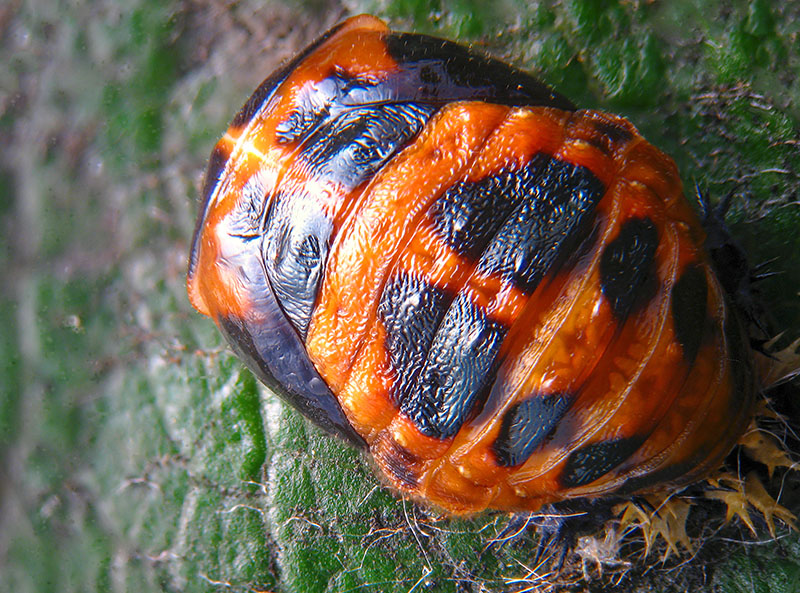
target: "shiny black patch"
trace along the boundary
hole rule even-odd
[[[502,466],[516,466],[524,463],[546,438],[567,410],[571,400],[570,396],[563,394],[553,394],[551,395],[534,395],[513,406],[504,414],[500,430],[493,447],[498,463]]]
[[[390,33],[385,38],[388,52],[400,65],[405,78],[417,82],[418,96],[444,103],[462,99],[478,100],[509,105],[546,106],[571,111],[576,109],[573,103],[530,75],[497,60],[472,52],[467,48],[449,41],[424,35],[405,33]]]
[[[656,282],[655,255],[659,239],[656,227],[649,218],[633,218],[623,224],[617,237],[606,246],[600,261],[601,291],[608,301],[616,318],[622,322],[633,312],[648,301],[655,294]]]
[[[706,326],[708,285],[705,270],[699,265],[693,264],[686,267],[683,273],[674,286],[672,292],[672,314],[676,337],[682,348],[684,359],[689,362],[694,361],[701,345]]]
[[[554,274],[570,256],[592,233],[596,205],[602,197],[605,190],[601,181],[587,168],[554,159],[550,159],[524,199],[499,229],[481,256],[478,267],[484,273],[496,275],[513,282],[520,290],[533,292],[541,280],[549,274]]]
[[[506,170],[475,182],[458,182],[441,194],[432,205],[430,212],[437,232],[449,247],[473,260],[477,260],[489,242],[509,215],[524,200],[533,194],[540,173],[550,159],[547,155],[540,154],[533,157],[522,169]]]
[[[462,293],[456,297],[440,325],[429,350],[427,358],[416,385],[411,388],[399,407],[413,421],[424,435],[443,439],[454,436],[466,420],[470,417],[484,390],[494,379],[496,355],[508,329],[501,324],[491,320]]]
[[[635,136],[622,126],[611,122],[605,122],[596,120],[592,120],[587,124],[595,126],[596,133],[587,134],[584,140],[607,156],[613,158],[617,151]]]
[[[390,279],[384,289],[377,309],[378,317],[386,329],[386,347],[392,368],[395,374],[390,395],[396,404],[405,399],[410,389],[414,384],[425,362],[428,351],[438,328],[448,309],[452,296],[415,275],[400,271]]]
[[[287,195],[280,192],[275,198],[267,222],[262,246],[265,265],[270,282],[282,308],[300,335],[305,337],[328,255],[330,238],[333,228],[331,221],[325,216],[316,200],[307,193]]]
[[[276,139],[279,144],[286,144],[303,140],[311,133],[315,131],[328,121],[340,117],[347,110],[370,105],[374,110],[382,101],[387,103],[393,98],[388,96],[386,86],[375,79],[351,76],[342,71],[337,70],[318,82],[304,86],[297,93],[294,106],[289,112],[285,120],[276,125]]]
[[[642,444],[642,438],[637,437],[615,439],[598,443],[587,445],[571,453],[567,460],[560,478],[561,485],[565,488],[572,488],[586,485],[598,479],[629,458]]]
[[[366,180],[411,139],[417,135],[435,110],[432,106],[412,103],[387,104],[355,108],[345,111],[338,116],[328,120],[308,136],[299,155],[307,164],[317,182],[331,182],[341,184],[345,190],[350,191]]]

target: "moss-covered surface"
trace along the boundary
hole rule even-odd
[[[525,590],[535,540],[528,534],[517,544],[482,554],[483,546],[508,520],[502,515],[450,520],[398,499],[380,485],[368,462],[336,440],[323,436],[256,383],[226,349],[212,324],[192,311],[184,294],[184,273],[200,178],[212,145],[253,88],[282,60],[345,15],[369,10],[397,27],[460,39],[533,71],[584,106],[612,110],[628,116],[650,140],[676,157],[687,185],[697,182],[715,199],[735,191],[729,222],[755,262],[773,260],[762,290],[776,329],[795,339],[800,331],[800,2],[630,2],[571,0],[560,3],[494,2],[349,1],[345,5],[207,1],[101,0],[88,4],[51,0],[27,0],[0,8],[0,233],[0,576],[0,591],[464,591]],[[609,566],[601,579],[590,565],[591,590],[650,591],[800,591],[800,539],[783,531],[777,540],[753,546],[752,536],[735,525],[722,536],[707,541],[692,562],[634,566],[624,575]],[[797,482],[785,480],[783,500],[798,512]]]

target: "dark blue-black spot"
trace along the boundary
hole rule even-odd
[[[633,136],[628,130],[611,122],[593,121],[596,132],[586,135],[584,140],[595,147],[605,155],[613,158],[616,151],[621,143],[629,141]]]
[[[584,486],[598,479],[629,458],[641,445],[644,440],[640,437],[620,438],[587,445],[571,453],[566,462],[560,478],[561,485],[565,488]]]
[[[691,362],[696,358],[705,332],[707,316],[707,299],[708,287],[705,269],[698,265],[693,264],[686,267],[674,286],[672,292],[672,314],[676,337],[682,348],[683,356],[686,361]]]
[[[563,263],[592,235],[595,218],[595,207],[604,194],[605,189],[601,181],[586,168],[554,159],[550,159],[523,200],[504,222],[481,255],[478,268],[485,273],[495,275],[512,282],[521,290],[532,293],[546,275],[557,273]]]
[[[465,294],[461,293],[456,297],[440,325],[429,350],[425,365],[420,373],[417,383],[410,389],[400,405],[401,411],[412,420],[423,434],[442,439],[452,437],[477,408],[486,388],[492,384],[496,370],[496,356],[508,329],[500,323],[489,319],[483,310],[473,304]]]
[[[407,87],[414,90],[419,98],[425,97],[445,103],[460,99],[481,100],[510,105],[542,105],[571,111],[576,108],[570,101],[530,75],[499,61],[473,52],[465,47],[449,41],[424,35],[404,33],[391,33],[385,37],[388,52],[400,65],[398,78],[407,79]]]
[[[316,299],[328,255],[330,238],[333,226],[312,196],[298,193],[289,195],[279,192],[274,198],[263,235],[262,251],[268,276],[276,296],[285,313],[301,336],[305,337],[312,310]]]
[[[334,70],[330,75],[312,84],[305,85],[296,94],[294,107],[290,110],[285,119],[276,126],[276,139],[279,144],[286,144],[297,141],[301,141],[331,118],[336,118],[346,109],[364,106],[368,104],[378,105],[378,101],[389,98],[382,95],[384,89],[376,79],[352,76],[341,70]]]
[[[433,106],[410,103],[393,104],[367,106],[350,109],[328,119],[317,128],[310,132],[298,157],[304,161],[317,182],[332,182],[340,184],[348,192],[366,180],[397,152],[419,133],[434,111]]]
[[[377,309],[378,317],[383,324],[386,331],[386,347],[395,376],[390,394],[396,404],[406,398],[410,388],[414,385],[426,359],[430,347],[437,330],[449,307],[452,297],[437,287],[413,274],[401,272],[395,274],[386,284]]]
[[[567,410],[571,400],[571,396],[564,394],[552,394],[550,395],[534,395],[511,407],[504,415],[499,433],[493,448],[499,464],[503,466],[516,466],[524,463],[546,438]]]
[[[616,144],[628,142],[633,138],[633,133],[624,127],[612,122],[598,121],[594,123],[595,127],[602,135],[607,137],[612,142]]]
[[[540,154],[533,157],[530,162],[520,169],[506,170],[475,182],[459,182],[447,189],[433,204],[430,211],[437,232],[448,246],[473,260],[477,260],[489,242],[506,219],[519,204],[533,195],[539,175],[551,158],[546,155]]]
[[[633,218],[623,224],[617,237],[606,246],[600,261],[601,290],[617,319],[623,321],[634,311],[648,301],[653,295],[656,289],[655,255],[659,239],[656,227],[649,218]]]

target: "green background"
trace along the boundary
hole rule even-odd
[[[630,118],[649,140],[675,157],[688,187],[698,182],[714,200],[736,191],[728,222],[755,262],[768,261],[777,274],[761,283],[773,329],[800,338],[800,2],[607,1],[527,2],[418,2],[411,0],[290,3],[140,0],[81,2],[31,0],[6,2],[0,9],[0,537],[0,591],[428,591],[437,592],[525,590],[534,539],[481,554],[486,543],[508,520],[502,513],[455,521],[396,498],[381,485],[369,463],[334,439],[323,436],[256,383],[227,350],[211,322],[192,311],[185,296],[184,274],[202,174],[211,148],[249,93],[282,61],[346,15],[368,11],[388,20],[392,27],[456,38],[534,72],[584,107],[612,110]],[[800,538],[781,530],[778,540],[755,545],[747,531],[736,525],[704,544],[693,562],[633,566],[625,575],[609,566],[602,580],[591,566],[589,590],[652,591],[800,591]],[[798,513],[797,478],[784,482],[784,500]],[[705,533],[721,521],[721,507],[713,519],[691,528]]]

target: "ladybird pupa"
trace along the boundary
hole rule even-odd
[[[757,385],[746,336],[704,249],[704,230],[684,195],[674,161],[643,139],[627,119],[597,111],[583,110],[527,74],[450,42],[421,35],[391,32],[379,19],[362,15],[341,23],[263,83],[249,99],[211,154],[190,260],[188,290],[194,308],[213,318],[236,352],[261,380],[321,427],[368,451],[396,489],[455,514],[491,509],[530,510],[564,499],[634,493],[691,483],[717,467],[751,421]]]

